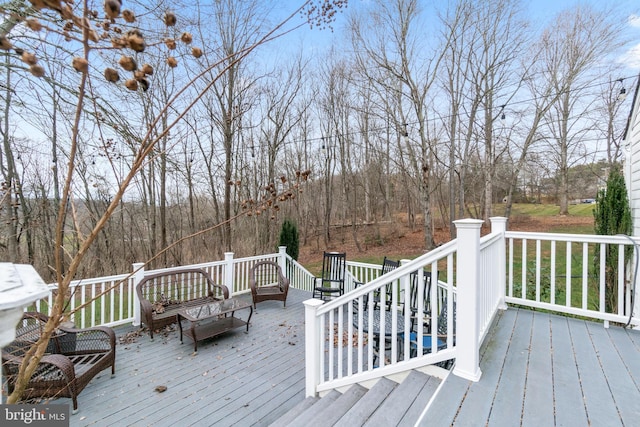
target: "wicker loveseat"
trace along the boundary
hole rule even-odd
[[[151,339],[155,330],[168,324],[175,323],[178,311],[184,308],[200,306],[208,301],[226,299],[230,296],[226,286],[215,284],[207,272],[199,268],[182,268],[149,275],[140,281],[136,287],[136,291],[140,302],[142,322],[148,327]]]
[[[110,366],[112,377],[115,373],[115,334],[109,327],[96,327],[84,329],[66,328],[61,326],[55,331],[41,360],[22,395],[22,399],[45,397],[67,397],[72,399],[74,413],[78,410],[77,396],[97,374]],[[46,315],[34,312],[26,312],[16,330],[16,339],[2,350],[2,364],[3,374],[7,380],[9,393],[13,392],[19,367],[27,350],[38,340],[48,319]]]

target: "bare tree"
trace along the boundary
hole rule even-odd
[[[560,183],[560,215],[568,215],[569,195],[569,171],[571,158],[581,157],[585,149],[583,141],[591,130],[591,126],[585,125],[586,112],[590,110],[595,99],[591,89],[595,80],[601,75],[597,68],[600,62],[609,52],[613,51],[621,45],[619,34],[622,28],[620,21],[611,11],[597,11],[590,7],[582,5],[560,13],[545,35],[545,43],[549,53],[547,57],[551,72],[548,76],[558,96],[550,113],[554,115],[548,119],[548,126],[557,151]]]
[[[604,116],[605,120],[596,120],[594,124],[597,130],[597,134],[605,141],[606,161],[611,165],[622,160],[622,143],[624,135],[624,129],[627,123],[627,117],[624,113],[624,102],[627,96],[627,88],[635,87],[637,82],[636,78],[628,79],[618,77],[621,70],[617,69],[609,73],[611,77],[605,84],[601,85],[599,97],[596,101],[596,110],[601,118]]]
[[[76,276],[83,261],[110,219],[121,205],[125,193],[151,156],[161,140],[185,117],[188,112],[223,75],[226,69],[212,76],[208,73],[219,66],[221,61],[229,61],[229,56],[212,63],[175,93],[146,129],[126,172],[120,176],[117,188],[89,230],[83,230],[75,215],[77,206],[74,202],[73,194],[78,172],[80,146],[85,142],[80,135],[85,129],[87,111],[92,111],[95,117],[99,116],[98,112],[92,105],[97,93],[92,91],[94,80],[105,78],[113,83],[119,80],[119,72],[110,67],[100,78],[92,68],[95,52],[107,45],[111,46],[111,34],[117,49],[140,51],[145,46],[144,35],[141,29],[127,33],[116,31],[104,38],[100,37],[98,31],[111,31],[119,24],[110,24],[111,19],[120,21],[121,10],[111,3],[107,4],[104,13],[108,19],[90,10],[81,9],[77,17],[69,2],[60,5],[47,3],[42,5],[45,13],[53,17],[51,25],[59,31],[57,25],[65,26],[69,42],[78,48],[72,60],[72,66],[79,81],[74,101],[66,167],[56,219],[55,234],[55,268],[58,288],[48,321],[38,342],[27,351],[17,376],[15,389],[7,399],[7,403],[15,403],[20,397],[27,383],[45,352],[46,346],[54,330],[70,312],[66,312],[70,283]],[[24,45],[14,50],[12,42],[3,34],[3,45],[30,66],[30,73],[41,78],[46,72],[38,62],[48,60],[46,51],[40,53],[42,57],[33,54],[32,46]],[[119,65],[133,76],[125,82],[126,88],[132,92],[148,87],[150,70],[139,69],[135,60],[125,53]],[[197,80],[209,76],[208,84],[203,85],[166,126],[159,125],[164,115]],[[255,42],[246,46],[243,50],[232,52],[230,62],[226,62],[228,68],[235,66],[262,44],[272,38],[280,26],[276,26],[273,30],[255,38]],[[308,1],[284,22],[308,7],[313,22],[321,24],[332,21],[333,14],[327,12],[326,6],[319,11],[313,1]],[[168,27],[176,24],[176,15],[168,10],[162,18]],[[74,248],[68,245],[68,224],[73,227],[72,232],[77,239]],[[29,20],[28,27],[37,31],[43,27],[38,21]],[[169,56],[166,61],[171,66],[177,65],[176,57]],[[183,36],[182,43],[191,42],[191,37]],[[70,213],[73,220],[70,225],[66,220]],[[154,257],[171,248],[170,244]],[[94,126],[102,127],[99,119]],[[110,23],[105,28],[103,22]],[[101,62],[96,59],[95,65]]]
[[[369,66],[383,69],[396,80],[398,86],[392,85],[406,102],[411,113],[411,120],[417,127],[416,147],[406,139],[405,149],[407,155],[412,161],[414,176],[419,177],[421,206],[424,219],[425,247],[431,249],[434,245],[431,212],[431,190],[432,142],[429,138],[427,96],[436,79],[438,67],[443,56],[443,49],[435,49],[429,58],[418,55],[425,52],[425,46],[420,46],[418,33],[421,29],[419,4],[418,0],[397,0],[390,2],[376,0],[366,21],[354,15],[351,21],[352,43],[364,71]],[[370,77],[374,83],[386,86],[387,81],[379,81],[373,73]],[[410,123],[408,116],[400,124]]]

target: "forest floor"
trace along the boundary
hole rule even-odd
[[[413,258],[425,253],[424,233],[420,222],[412,230],[405,218],[397,218],[390,222],[359,226],[355,232],[351,227],[334,227],[331,231],[331,243],[325,247],[322,237],[318,236],[308,239],[306,245],[301,240],[300,251],[298,261],[309,268],[320,267],[324,250],[347,252],[347,260],[377,263],[382,261],[383,257],[387,256],[394,259]],[[522,215],[511,218],[507,225],[507,230],[570,233],[591,233],[593,228],[593,217],[578,216],[572,215],[536,216]],[[436,245],[440,245],[451,240],[449,228],[444,226],[434,228],[434,238]],[[482,235],[489,233],[490,227],[483,224]]]

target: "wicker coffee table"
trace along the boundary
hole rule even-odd
[[[177,315],[177,321],[180,331],[180,341],[183,342],[183,333],[191,338],[194,342],[194,351],[197,351],[197,341],[213,337],[235,328],[246,326],[247,333],[249,329],[249,324],[253,311],[252,303],[232,297],[227,299],[208,302],[197,306],[181,309]],[[246,321],[235,316],[235,311],[249,309],[249,315]],[[182,320],[190,321],[190,328],[183,330]]]

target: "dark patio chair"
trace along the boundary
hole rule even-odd
[[[22,395],[22,399],[45,397],[67,397],[72,399],[74,414],[78,408],[77,398],[79,394],[95,376],[103,370],[111,367],[111,375],[115,375],[115,335],[112,329],[105,327],[96,327],[84,329],[68,328],[61,326],[53,334],[45,353],[28,383]],[[26,312],[16,329],[16,339],[2,350],[2,370],[8,384],[8,392],[13,392],[19,368],[27,351],[40,338],[49,317],[40,313]]]
[[[289,286],[289,280],[284,276],[278,263],[271,261],[260,261],[253,266],[250,273],[250,285],[254,307],[255,309],[257,303],[263,301],[272,300],[283,301],[284,307],[286,307],[286,302]]]
[[[400,266],[400,262],[389,259],[385,257],[382,264],[381,269],[381,276],[394,270]],[[385,285],[386,296],[385,297],[385,308],[390,311],[392,302],[392,296],[393,284],[398,282],[390,282]],[[381,298],[380,291],[374,292],[374,308],[377,309]]]
[[[411,330],[415,332],[419,321],[423,322],[423,327],[428,330],[429,325],[429,321],[431,317],[431,304],[430,300],[431,292],[432,277],[431,272],[422,270],[424,287],[422,298],[423,305],[422,308],[422,316],[418,316],[419,307],[418,288],[418,278],[419,271],[411,272],[410,283],[410,304],[408,312],[405,311],[405,315],[409,314],[411,321]]]
[[[332,252],[324,252],[323,260],[323,264],[321,276],[316,278],[316,284],[313,291],[313,298],[325,299],[336,295],[340,296],[344,294],[344,286],[346,271],[346,253]]]

